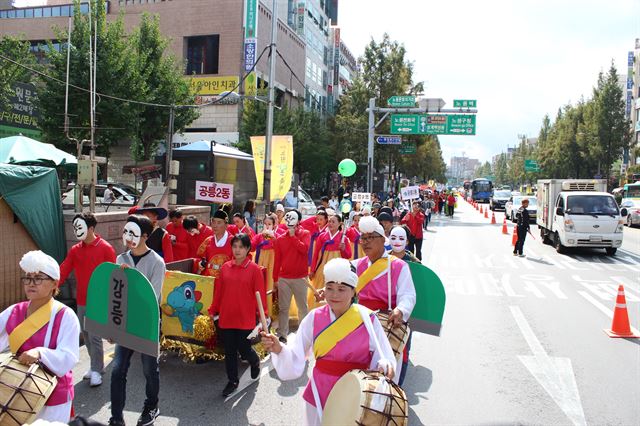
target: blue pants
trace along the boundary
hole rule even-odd
[[[112,419],[116,420],[123,421],[123,412],[126,400],[126,387],[127,375],[131,358],[135,351],[116,344],[112,371],[111,376],[111,413]],[[160,383],[159,382],[159,367],[157,358],[146,354],[140,354],[142,363],[143,371],[146,381],[146,398],[144,404],[145,408],[153,409],[157,407]]]

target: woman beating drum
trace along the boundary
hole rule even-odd
[[[57,376],[57,384],[37,417],[44,420],[61,422],[66,424],[70,418],[74,391],[72,375],[72,368],[79,360],[79,337],[80,329],[78,320],[74,312],[53,298],[58,292],[58,281],[60,277],[60,268],[55,260],[41,251],[30,251],[24,255],[19,264],[24,273],[21,279],[28,300],[11,306],[0,314],[0,351],[4,351],[8,346],[21,364],[28,365],[40,363]]]
[[[370,310],[353,302],[358,279],[348,260],[339,258],[331,260],[325,265],[324,274],[325,287],[324,292],[327,305],[313,310],[304,318],[294,338],[285,345],[280,343],[275,335],[262,333],[262,342],[267,350],[273,353],[273,364],[281,380],[292,380],[301,376],[305,368],[307,354],[312,353],[316,360],[312,375],[303,395],[305,402],[305,425],[320,425],[325,404],[330,392],[338,380],[345,374],[354,369],[378,370],[393,379],[395,360],[391,347],[377,318]]]

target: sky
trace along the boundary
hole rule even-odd
[[[518,134],[537,138],[543,117],[547,114],[553,119],[559,107],[590,97],[600,71],[607,71],[613,59],[619,74],[627,75],[627,52],[634,50],[636,37],[640,38],[640,0],[392,0],[339,0],[338,25],[341,29],[341,38],[358,58],[372,38],[379,42],[385,32],[405,46],[408,60],[414,62],[414,82],[424,81],[426,97],[445,99],[445,108],[453,108],[453,99],[476,99],[478,103],[476,136],[439,136],[445,162],[449,163],[450,157],[463,155],[484,161],[518,143]]]

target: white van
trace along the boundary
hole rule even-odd
[[[606,182],[598,180],[553,180],[539,180],[537,197],[538,205],[537,223],[539,227],[541,236],[544,240],[552,242],[559,253],[564,252],[566,247],[581,247],[604,248],[608,255],[614,255],[623,242],[624,217],[627,213],[626,209],[620,210],[613,195],[603,191],[606,187]]]
[[[282,201],[284,206],[287,211],[293,209],[298,209],[302,215],[303,219],[316,215],[317,211],[316,205],[310,195],[300,187],[298,187],[298,198],[294,197],[294,192],[292,190],[288,192],[285,197]]]

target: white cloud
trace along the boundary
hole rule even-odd
[[[450,108],[454,99],[478,99],[477,136],[441,136],[441,143],[446,162],[453,155],[465,154],[485,160],[516,143],[518,133],[536,137],[544,114],[554,117],[558,108],[583,96],[589,97],[599,72],[607,69],[614,58],[619,74],[626,74],[626,58],[628,50],[633,50],[635,37],[640,37],[640,3],[636,0],[611,0],[606,2],[595,0],[468,0],[446,1],[420,0],[344,0],[340,2],[339,19],[343,39],[356,55],[360,55],[371,38],[379,41],[385,32],[406,46],[408,59],[414,62],[415,80],[425,82],[426,96],[444,98]]]

